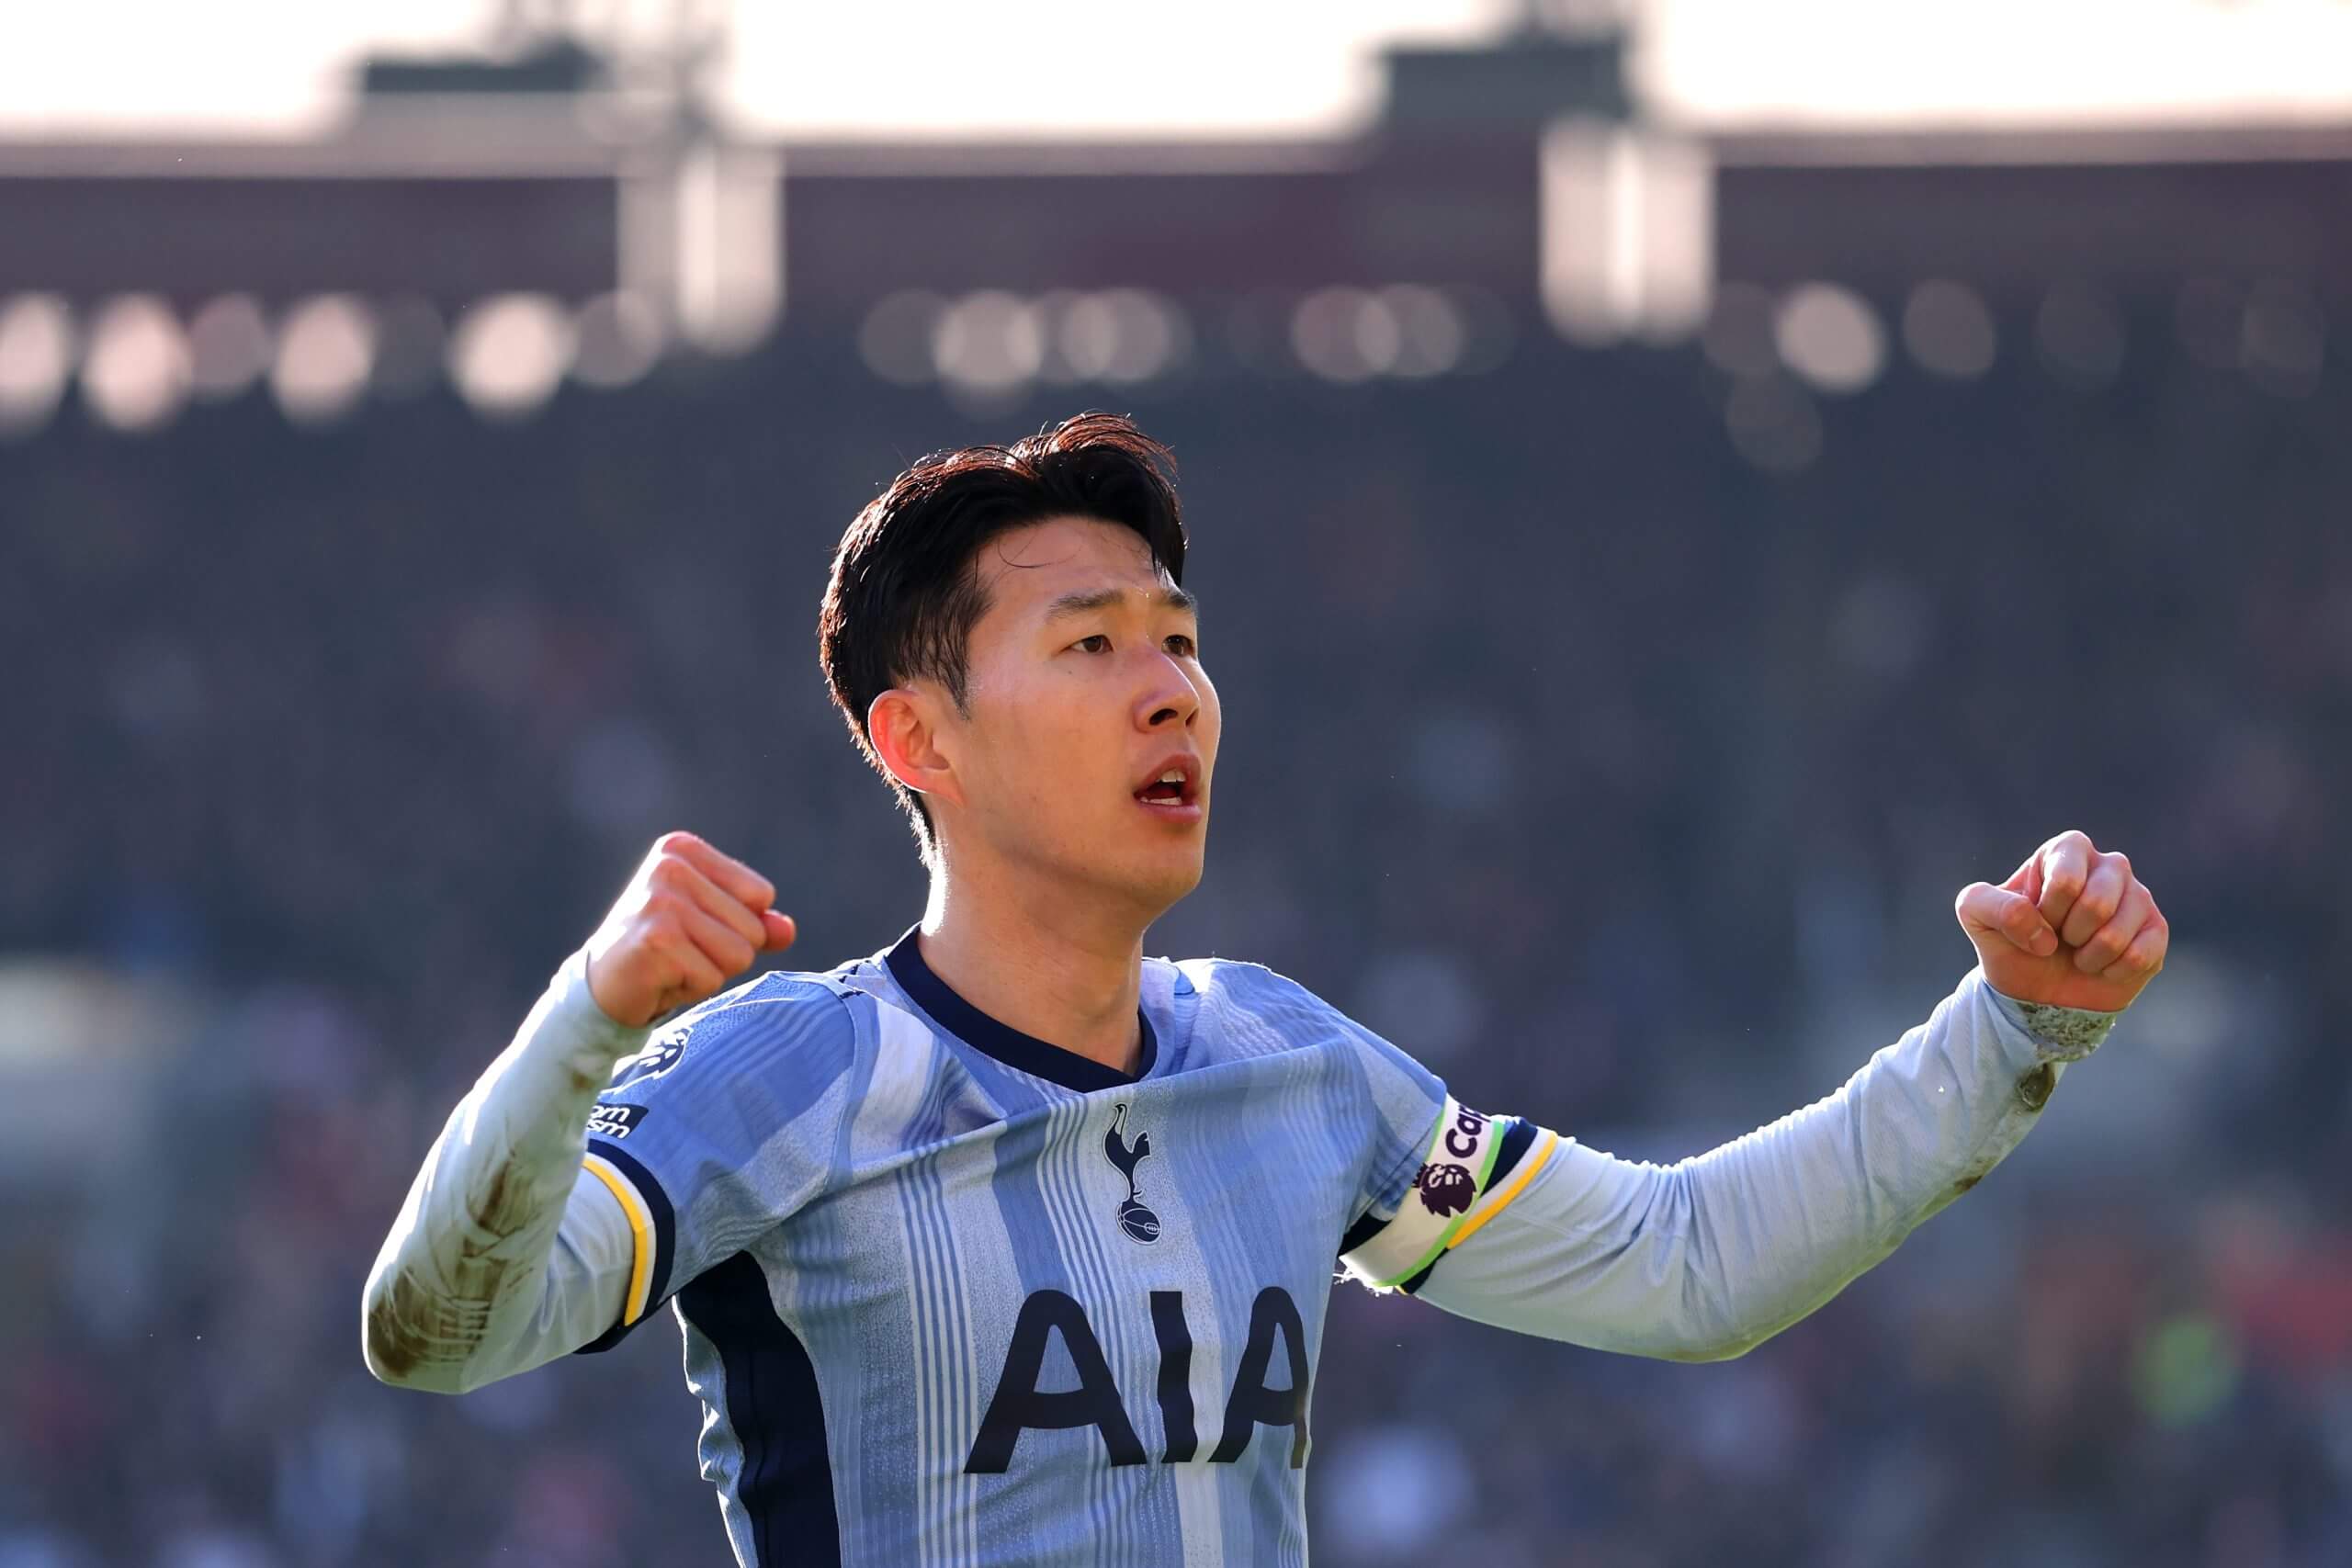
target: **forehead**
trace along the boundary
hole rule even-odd
[[[1042,615],[1047,606],[1068,594],[1108,589],[1132,590],[1149,596],[1172,584],[1167,573],[1156,566],[1141,536],[1119,525],[1076,517],[1059,517],[1006,531],[991,539],[979,549],[974,565],[989,615],[1025,619]]]

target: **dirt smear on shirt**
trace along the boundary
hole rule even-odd
[[[528,1221],[531,1206],[528,1187],[511,1160],[493,1168],[479,1191],[468,1195],[468,1224],[447,1291],[421,1269],[401,1268],[368,1308],[366,1322],[367,1346],[372,1364],[386,1381],[403,1381],[420,1367],[461,1364],[480,1347],[512,1263],[501,1249]]]

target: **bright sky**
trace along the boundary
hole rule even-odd
[[[960,131],[1131,135],[1331,130],[1372,110],[1377,48],[1391,38],[1462,41],[1492,33],[1525,8],[1512,0],[1187,0],[1182,6],[1084,0],[733,0],[733,51],[723,79],[738,123],[755,132],[861,136]],[[2352,119],[2352,0],[1643,0],[1646,38],[1637,76],[1655,103],[1710,123],[2140,119]],[[480,34],[491,0],[17,0],[0,16],[0,138],[144,130],[299,133],[334,116],[351,63],[367,44],[453,48]],[[588,13],[656,17],[675,0],[594,0]]]

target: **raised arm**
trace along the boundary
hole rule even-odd
[[[1348,1259],[1351,1269],[1375,1285],[1399,1283],[1450,1312],[1505,1327],[1600,1348],[1692,1361],[1736,1357],[1821,1306],[1998,1163],[2033,1128],[2067,1064],[2087,1056],[2163,962],[2169,932],[2152,898],[2121,855],[2102,855],[2079,833],[2046,843],[1999,889],[1977,883],[1961,894],[1957,912],[1982,961],[1924,1023],[1876,1055],[1834,1095],[1721,1147],[1669,1167],[1622,1160],[1545,1132],[1515,1140],[1523,1151],[1465,1202],[1458,1190],[1431,1214],[1418,1183],[1386,1229]],[[1402,1282],[1389,1274],[1433,1254],[1437,1261]],[[1442,1158],[1442,1128],[1430,1169]]]
[[[424,1161],[371,1271],[362,1300],[362,1348],[371,1372],[390,1384],[459,1393],[579,1348],[613,1327],[629,1303],[644,1247],[618,1182],[586,1156],[591,1110],[619,1060],[643,1047],[653,1018],[715,994],[763,948],[779,951],[794,939],[791,920],[771,910],[774,888],[763,879],[687,833],[662,838],[594,935],[563,964],[509,1045],[458,1103]]]

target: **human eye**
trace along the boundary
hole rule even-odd
[[[1192,658],[1197,657],[1197,648],[1193,637],[1188,634],[1172,634],[1166,638],[1166,645],[1170,652],[1178,657]]]
[[[1110,651],[1110,639],[1106,634],[1093,634],[1080,639],[1071,646],[1091,655]]]

